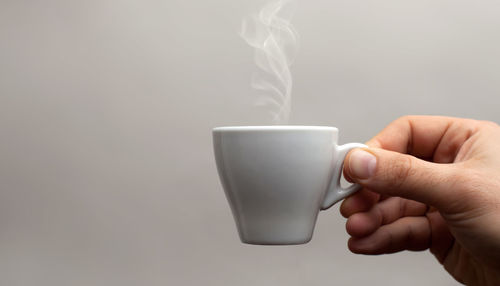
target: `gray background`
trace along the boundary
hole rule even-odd
[[[225,125],[270,124],[269,116],[252,106],[254,94],[249,85],[254,66],[251,49],[237,36],[242,16],[258,10],[265,1],[206,0],[78,1],[54,0],[40,1],[0,0],[0,285],[386,285],[456,285],[429,253],[404,253],[387,256],[370,257],[353,255],[346,248],[345,220],[338,214],[338,206],[320,214],[313,240],[307,245],[287,247],[261,247],[241,245],[215,170],[211,142],[211,127]],[[500,1],[425,0],[333,0],[303,0],[293,22],[301,36],[301,49],[292,70],[294,77],[292,124],[332,125],[341,129],[341,143],[368,140],[393,119],[405,114],[439,114],[500,121],[499,107],[500,41]]]

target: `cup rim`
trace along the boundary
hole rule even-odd
[[[265,125],[261,126],[225,126],[217,127],[213,128],[213,132],[239,131],[277,131],[281,130],[286,131],[338,131],[337,127],[323,126],[317,126],[295,125]]]

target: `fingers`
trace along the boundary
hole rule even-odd
[[[363,237],[371,234],[383,225],[389,224],[403,217],[410,216],[421,216],[425,214],[427,210],[427,206],[421,203],[396,197],[393,197],[376,204],[368,211],[354,214],[350,216],[346,224],[346,229],[349,234],[354,237]]]
[[[428,248],[430,244],[431,234],[430,224],[426,217],[404,217],[390,224],[382,226],[375,232],[369,236],[361,238],[351,238],[348,243],[348,247],[352,252],[360,254],[385,254],[398,252],[404,250],[410,250],[415,251],[424,250]]]
[[[447,163],[453,162],[454,157],[462,145],[471,135],[478,125],[478,121],[466,119],[436,116],[405,116],[396,120],[391,123],[376,136],[366,143],[369,146],[389,150],[401,153],[410,154],[419,158],[423,158],[433,161],[435,155],[438,162]]]
[[[345,199],[342,203],[340,207],[340,212],[346,219],[355,213],[361,212],[365,212],[371,209],[375,203],[378,203],[380,195],[367,189],[362,189],[353,195]]]
[[[450,207],[449,198],[457,195],[454,191],[454,186],[460,177],[461,170],[455,165],[430,163],[416,158],[412,156],[375,148],[357,149],[349,153],[346,159],[345,171],[353,181],[382,195],[401,197],[421,202],[427,205],[434,206],[441,210],[446,210]]]
[[[438,211],[431,211],[426,214],[427,217],[431,226],[432,239],[430,245],[430,250],[438,260],[442,265],[450,249],[454,242],[454,238],[449,229],[445,221]]]

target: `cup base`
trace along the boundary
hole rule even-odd
[[[309,237],[305,239],[289,240],[275,240],[271,241],[263,240],[257,240],[241,238],[241,242],[247,244],[254,245],[275,246],[284,245],[282,246],[291,245],[297,245],[306,244],[311,241],[312,237]]]

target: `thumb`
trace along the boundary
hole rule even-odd
[[[345,160],[344,169],[346,176],[356,183],[358,183],[371,190],[378,193],[391,196],[396,196],[418,201],[445,211],[449,207],[450,199],[457,195],[452,193],[459,177],[453,164],[441,164],[431,163],[417,158],[410,155],[374,148],[366,148],[364,149],[356,149],[350,152]]]

